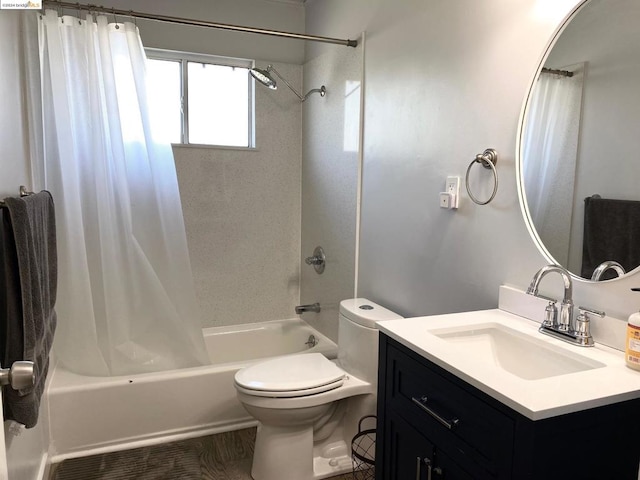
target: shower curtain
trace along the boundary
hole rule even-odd
[[[59,323],[54,347],[56,356],[69,370],[88,375],[120,375],[194,366],[208,363],[198,316],[175,168],[171,147],[154,137],[148,110],[145,81],[145,54],[136,26],[131,23],[109,24],[106,16],[79,18],[69,16],[59,17],[55,11],[47,11],[38,24],[39,32],[44,158],[32,165],[35,186],[49,189],[55,198],[58,225],[59,281],[57,308]]]
[[[542,72],[533,91],[524,132],[523,165],[525,194],[530,214],[538,234],[543,240],[549,252],[560,265],[568,265],[575,178],[582,97],[584,65],[567,67],[575,72],[571,78]]]

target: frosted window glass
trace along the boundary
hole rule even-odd
[[[221,145],[244,147],[249,147],[249,76],[246,68],[233,67],[192,62],[188,62],[188,109],[189,143]]]
[[[152,122],[152,132],[155,140],[172,143],[181,143],[181,65],[179,61],[172,61],[152,59],[148,59],[147,66],[147,73],[150,117]]]

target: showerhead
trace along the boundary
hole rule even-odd
[[[276,90],[277,86],[275,79],[271,76],[270,71],[270,65],[266,70],[257,68],[253,68],[249,70],[252,77],[262,84],[268,87],[268,88]]]
[[[306,101],[309,96],[314,93],[319,93],[322,98],[326,95],[326,89],[324,85],[317,89],[312,89],[304,96],[299,93],[290,84],[272,65],[268,65],[266,69],[255,68],[249,69],[249,72],[255,80],[271,89],[276,90],[277,86],[276,81],[271,74],[274,74],[283,81],[288,88],[299,98],[301,102]]]

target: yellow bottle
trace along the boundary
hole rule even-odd
[[[626,362],[629,367],[640,371],[640,312],[631,314],[628,320],[625,356]],[[640,291],[638,288],[632,288],[631,291]]]

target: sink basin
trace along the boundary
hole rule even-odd
[[[605,367],[604,363],[556,346],[548,342],[498,323],[485,323],[481,324],[460,325],[455,327],[430,330],[430,333],[451,344],[460,348],[460,355],[472,355],[473,361],[488,362],[524,380],[536,380]]]

